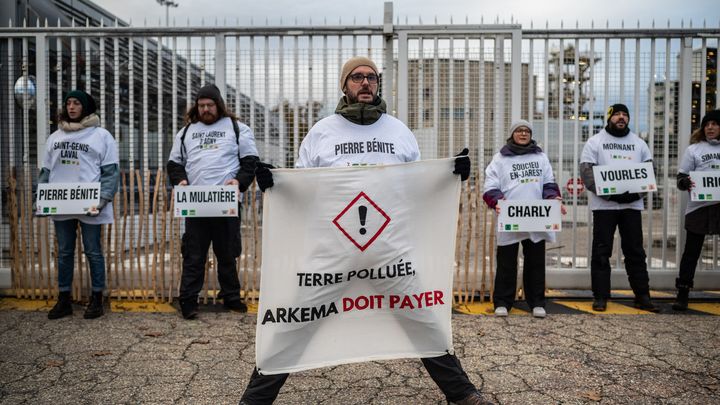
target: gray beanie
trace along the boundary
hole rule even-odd
[[[513,132],[514,133],[516,129],[523,126],[527,127],[530,131],[531,133],[531,137],[532,137],[533,129],[531,123],[525,120],[520,119],[513,122],[510,128],[509,135],[509,139],[513,138],[512,137]]]

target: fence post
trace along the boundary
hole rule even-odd
[[[48,101],[47,97],[48,93],[47,78],[46,72],[48,72],[46,35],[41,33],[35,36],[36,42],[36,50],[35,54],[36,62],[36,115],[36,147],[37,167],[41,168],[45,150],[46,141],[48,134],[47,117],[48,105]]]
[[[392,114],[394,107],[393,93],[394,61],[393,42],[394,38],[393,27],[393,2],[384,2],[384,23],[383,27],[384,43],[384,68],[382,78],[382,98],[386,101],[388,114]]]
[[[681,41],[679,76],[679,99],[677,104],[678,108],[677,155],[679,160],[682,157],[689,144],[689,135],[692,130],[691,121],[692,95],[692,37],[683,37]],[[680,206],[678,210],[678,226],[676,240],[676,262],[679,266],[681,254],[684,248],[686,235],[684,227],[685,221],[685,215],[684,215],[688,200],[688,193],[680,192]],[[673,178],[672,173],[668,177]]]
[[[409,100],[408,91],[408,77],[409,73],[408,56],[408,34],[404,31],[400,31],[398,39],[398,79],[397,102],[397,118],[409,126],[408,107]]]
[[[227,103],[226,84],[226,56],[225,35],[221,34],[215,35],[215,84],[219,89],[223,97]]]
[[[521,58],[522,44],[522,29],[519,27],[512,30],[511,43],[511,90],[511,122],[512,122],[521,118],[522,85],[522,62]],[[531,120],[532,116],[523,118]],[[531,110],[528,114],[532,114]]]

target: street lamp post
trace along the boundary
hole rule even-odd
[[[172,0],[156,0],[161,6],[165,6],[166,8],[166,26],[170,27],[169,26],[169,8],[172,7],[176,8],[180,5],[178,3]]]

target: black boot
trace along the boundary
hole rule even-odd
[[[103,295],[102,290],[98,292],[92,292],[89,304],[84,313],[84,319],[92,319],[100,317],[104,314],[103,307]]]
[[[223,304],[224,308],[233,311],[237,312],[246,313],[248,309],[246,305],[241,298],[235,299],[231,299],[223,298]]]
[[[592,304],[592,309],[595,311],[602,312],[606,311],[607,307],[607,299],[603,298],[595,298]]]
[[[659,310],[653,303],[650,298],[649,294],[643,293],[644,294],[639,294],[635,296],[634,304],[635,308],[641,309],[646,311],[655,312],[659,312]]]
[[[684,311],[688,309],[689,291],[693,286],[692,280],[690,283],[682,282],[680,278],[676,278],[676,288],[678,289],[676,301],[672,304],[672,309],[678,311]]]
[[[188,299],[180,300],[180,305],[183,318],[188,320],[197,318],[198,312],[198,307],[197,298],[192,299]]]
[[[56,303],[53,308],[49,311],[48,315],[48,319],[58,319],[67,316],[72,315],[73,312],[71,300],[70,293],[69,291],[62,291],[64,292],[59,292],[58,299]]]

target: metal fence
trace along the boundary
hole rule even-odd
[[[685,198],[673,185],[678,162],[691,132],[707,109],[718,108],[717,50],[720,28],[582,29],[526,29],[518,25],[402,25],[393,21],[392,10],[386,4],[384,25],[358,26],[224,27],[145,28],[109,26],[0,28],[0,124],[6,146],[0,153],[0,177],[3,181],[0,267],[13,270],[12,286],[43,295],[51,295],[53,271],[52,227],[30,215],[31,191],[47,136],[56,128],[55,114],[67,89],[83,88],[97,98],[102,123],[119,141],[124,184],[118,229],[105,231],[109,256],[140,249],[159,250],[125,264],[143,284],[117,284],[118,295],[172,296],[175,278],[158,283],[161,265],[178,270],[169,249],[182,229],[166,215],[170,203],[163,169],[175,134],[181,127],[185,109],[204,83],[215,82],[223,91],[229,106],[254,130],[261,158],[278,166],[292,167],[301,139],[316,121],[332,113],[340,95],[338,76],[343,62],[352,55],[366,55],[377,61],[381,71],[381,91],[390,111],[414,131],[424,158],[448,157],[469,145],[476,170],[464,193],[457,254],[458,288],[468,294],[492,288],[493,225],[480,200],[484,168],[504,141],[512,119],[525,118],[532,122],[535,136],[549,155],[559,184],[565,190],[565,204],[570,208],[557,243],[548,245],[548,288],[588,288],[591,224],[586,195],[577,188],[579,154],[586,139],[604,126],[604,108],[619,101],[630,106],[631,128],[647,141],[657,162],[659,191],[649,197],[643,219],[652,287],[671,289],[681,253]],[[256,278],[259,259],[257,208],[251,198],[244,225],[245,261],[241,261],[239,270]],[[696,287],[719,287],[718,237],[707,238],[696,280]],[[616,249],[612,261],[621,269],[621,253]],[[620,274],[615,285],[621,286],[625,278]]]

